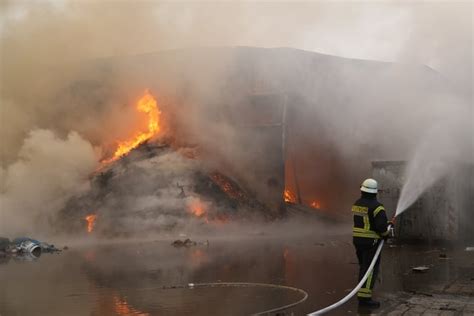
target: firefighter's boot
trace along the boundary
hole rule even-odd
[[[374,308],[379,308],[380,306],[380,302],[372,300],[373,299],[370,298],[366,299],[359,299],[359,306],[363,307]]]

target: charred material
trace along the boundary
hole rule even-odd
[[[106,236],[127,236],[139,234],[144,231],[149,232],[162,232],[184,227],[190,223],[195,223],[199,226],[219,225],[231,220],[238,220],[242,218],[248,218],[249,214],[269,219],[271,213],[264,204],[257,200],[250,190],[245,189],[234,180],[218,171],[212,170],[197,158],[191,159],[168,144],[153,142],[145,142],[127,155],[105,166],[91,176],[89,189],[79,196],[72,197],[62,211],[57,224],[58,230],[65,230],[78,233],[91,233]]]

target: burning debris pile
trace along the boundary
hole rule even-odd
[[[102,163],[106,164],[115,161],[128,153],[143,143],[156,136],[160,131],[160,118],[161,112],[158,107],[156,99],[151,94],[148,90],[146,90],[144,96],[138,100],[136,108],[138,112],[144,113],[148,115],[148,122],[147,131],[140,131],[135,134],[130,140],[119,141],[116,149],[112,157],[103,160]]]
[[[77,231],[98,232],[105,235],[128,234],[143,231],[165,231],[183,227],[194,223],[218,225],[243,216],[242,212],[257,214],[265,214],[265,206],[253,198],[228,177],[216,171],[209,171],[197,160],[187,158],[165,144],[144,143],[136,149],[93,176],[91,180],[91,188],[84,194],[71,199],[61,214],[61,225]]]
[[[81,194],[70,199],[60,214],[57,226],[66,231],[92,233],[107,236],[128,236],[143,232],[164,232],[196,225],[206,227],[224,224],[228,221],[255,216],[262,218],[269,216],[265,205],[257,200],[254,195],[242,187],[230,177],[208,166],[194,154],[189,156],[189,152],[196,152],[195,148],[185,147],[176,147],[171,140],[160,133],[160,111],[153,96],[148,91],[138,102],[137,109],[146,113],[149,119],[146,132],[138,132],[129,140],[119,142],[113,156],[102,160],[100,168],[91,176],[89,189]]]

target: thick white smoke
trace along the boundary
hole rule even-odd
[[[0,231],[8,236],[13,233],[18,234],[23,233],[28,235],[34,232],[44,232],[50,219],[63,207],[65,202],[70,196],[79,192],[88,186],[87,177],[96,168],[97,156],[92,146],[75,132],[69,133],[65,139],[58,138],[52,131],[38,129],[30,132],[28,136],[24,141],[19,153],[19,159],[5,169],[1,169],[2,183],[0,199]]]

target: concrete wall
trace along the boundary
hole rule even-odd
[[[469,228],[473,226],[473,218],[469,214],[473,204],[470,192],[472,175],[472,169],[466,166],[439,181],[425,192],[413,205],[398,217],[396,231],[398,238],[405,240],[441,241],[469,240],[473,238]],[[385,206],[389,217],[393,216],[400,195],[406,163],[399,161],[372,161],[373,176],[380,184],[379,199]]]

